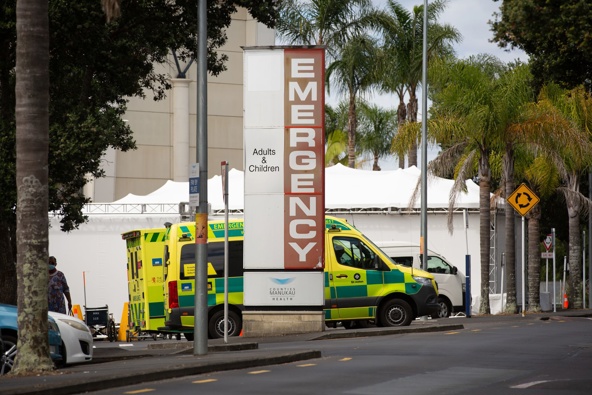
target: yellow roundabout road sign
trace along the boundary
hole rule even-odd
[[[539,203],[540,199],[527,185],[523,183],[507,198],[508,203],[521,215],[524,216],[535,206]]]

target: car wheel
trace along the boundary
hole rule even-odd
[[[452,308],[451,304],[447,299],[440,296],[438,298],[438,305],[439,305],[437,313],[433,314],[432,317],[433,319],[442,318],[446,318],[450,316],[452,312]]]
[[[212,339],[224,337],[224,310],[219,310],[213,314],[209,321],[209,335]],[[242,328],[242,324],[241,320],[239,316],[236,312],[229,310],[228,313],[228,336],[239,336],[240,332]]]
[[[408,303],[400,299],[391,299],[384,304],[380,310],[379,314],[380,320],[380,325],[385,327],[406,326],[410,325],[413,318],[413,311]]]
[[[59,352],[62,358],[59,361],[55,362],[56,367],[58,368],[62,368],[66,366],[67,364],[67,353],[65,345],[63,341],[62,341]]]
[[[7,374],[12,369],[16,355],[17,351],[16,347],[17,345],[17,339],[11,336],[3,335],[1,338],[0,349],[1,353],[0,358],[0,375]]]

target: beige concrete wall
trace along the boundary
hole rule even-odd
[[[242,315],[243,321],[243,337],[279,336],[292,334],[321,332],[325,330],[324,315],[323,311],[243,311]]]
[[[132,128],[137,145],[137,150],[124,153],[117,152],[105,157],[105,162],[110,170],[107,178],[96,180],[93,188],[87,188],[95,195],[90,197],[96,202],[107,202],[119,199],[130,193],[142,195],[151,192],[164,184],[168,179],[174,179],[175,172],[173,159],[174,101],[172,92],[168,92],[165,99],[155,102],[151,92],[146,92],[146,99],[131,98],[124,118]],[[227,69],[216,77],[208,76],[208,177],[220,174],[220,162],[226,160],[230,162],[231,168],[243,169],[243,117],[243,52],[241,46],[274,45],[274,31],[256,22],[245,9],[240,9],[232,18],[232,23],[227,32],[228,38],[227,44],[219,50],[228,56]],[[190,79],[189,94],[189,142],[187,167],[196,160],[196,121],[197,105],[196,78],[197,66],[194,61],[185,78]],[[158,72],[162,72],[173,78],[177,78],[177,71],[172,55],[168,64],[157,65]],[[180,64],[183,69],[187,64]]]

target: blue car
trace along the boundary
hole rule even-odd
[[[17,351],[17,340],[18,336],[17,327],[17,307],[12,305],[0,304],[0,375],[8,373],[12,368]],[[53,317],[49,317],[49,339],[50,355],[54,363],[59,363],[62,358],[60,353],[61,339],[60,333],[57,325]]]

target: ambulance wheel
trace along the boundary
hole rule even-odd
[[[209,321],[208,329],[209,333],[209,337],[213,339],[220,338],[224,337],[224,310],[219,310],[212,315]],[[240,317],[235,311],[229,310],[228,313],[228,336],[239,336],[240,332],[242,328],[242,323]]]
[[[184,337],[185,337],[187,341],[193,341],[194,339],[194,333],[184,333]],[[179,340],[180,338],[180,334],[179,337],[176,339]]]
[[[452,312],[452,307],[450,301],[449,301],[445,298],[441,296],[439,296],[437,301],[439,308],[438,306],[438,311],[432,315],[432,318],[435,319],[442,318],[446,318],[450,316]]]
[[[407,326],[411,324],[413,317],[413,311],[406,301],[399,299],[392,299],[385,303],[380,310],[379,315],[380,326],[388,327],[403,326]]]

